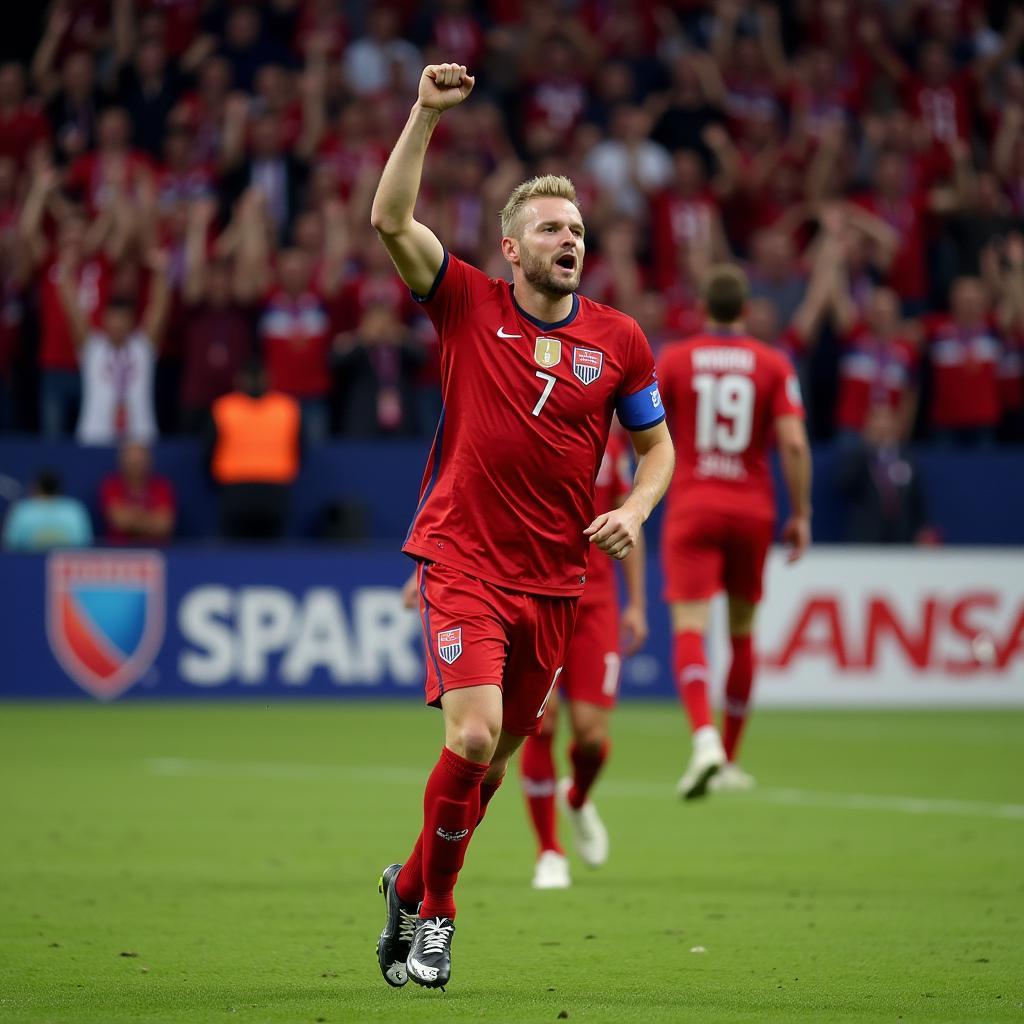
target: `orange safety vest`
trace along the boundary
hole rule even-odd
[[[217,436],[211,467],[214,480],[222,484],[245,483],[290,484],[298,474],[299,456],[300,407],[292,396],[270,391],[258,399],[237,391],[223,396],[214,402],[212,410]]]

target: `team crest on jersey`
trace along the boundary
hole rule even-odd
[[[437,632],[437,649],[439,657],[447,664],[451,665],[461,654],[463,650],[461,627]]]
[[[165,629],[165,574],[163,557],[158,552],[64,552],[51,555],[47,563],[47,635],[55,657],[74,682],[98,699],[113,700],[139,680],[148,671],[160,649]]]
[[[537,337],[535,344],[535,362],[545,368],[553,367],[559,363],[561,358],[561,341],[550,337]]]
[[[598,379],[603,369],[603,353],[599,351],[581,348],[573,348],[573,373],[584,385],[588,385]]]

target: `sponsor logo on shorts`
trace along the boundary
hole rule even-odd
[[[447,664],[451,665],[461,654],[463,650],[461,626],[453,629],[438,631],[437,636],[437,648],[438,656]]]
[[[468,836],[469,832],[468,828],[452,831],[448,831],[438,826],[435,833],[441,838],[450,842],[457,842],[463,840]]]
[[[582,348],[573,348],[573,373],[584,385],[588,385],[600,377],[603,367],[603,352]]]

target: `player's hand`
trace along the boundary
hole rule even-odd
[[[417,575],[414,571],[403,586],[401,595],[403,607],[412,610],[417,608],[419,596],[418,592]]]
[[[420,106],[442,112],[464,101],[470,94],[475,84],[475,77],[468,75],[465,66],[457,64],[428,65],[422,73],[419,83],[418,100]]]
[[[649,633],[649,627],[645,607],[629,604],[622,611],[620,621],[624,656],[628,657],[638,652],[646,643]]]
[[[811,537],[810,519],[806,516],[791,516],[783,528],[781,536],[784,544],[788,548],[787,562],[791,564],[799,560],[810,545]]]
[[[583,533],[601,550],[615,558],[620,560],[626,557],[636,544],[642,525],[641,517],[635,512],[631,511],[627,505],[598,516]]]

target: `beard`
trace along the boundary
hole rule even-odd
[[[530,250],[524,243],[520,245],[520,265],[525,280],[533,287],[539,291],[550,296],[559,297],[575,292],[579,287],[582,270],[582,259],[577,255],[577,265],[572,275],[567,277],[562,275],[543,257]]]

